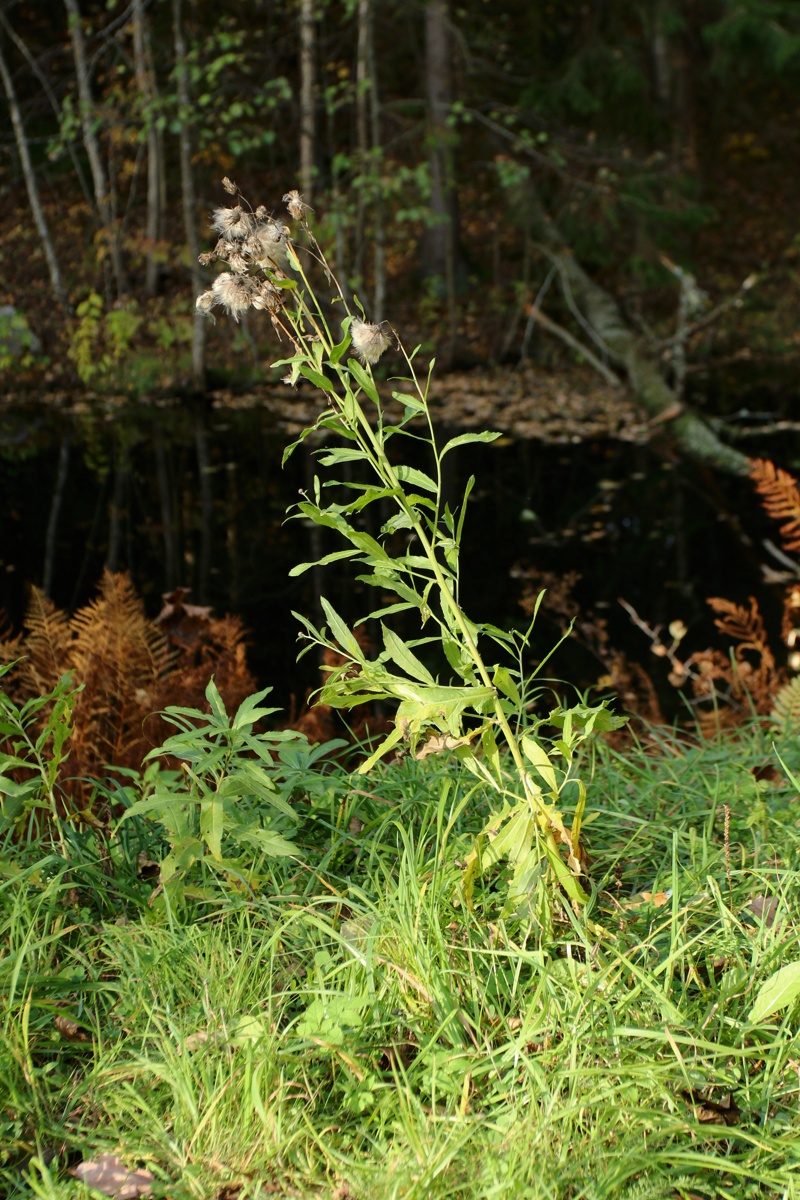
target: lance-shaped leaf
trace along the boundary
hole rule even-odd
[[[406,644],[394,631],[382,624],[384,645],[389,658],[399,667],[414,679],[424,683],[435,684],[435,680],[428,669],[424,665],[412,652]]]

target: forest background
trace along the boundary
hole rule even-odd
[[[154,614],[160,593],[188,585],[194,601],[242,612],[249,626],[277,618],[276,587],[258,576],[263,557],[248,551],[254,510],[271,514],[263,533],[277,572],[283,573],[288,543],[274,530],[289,495],[308,478],[276,482],[274,455],[282,433],[256,434],[240,413],[254,406],[284,429],[298,428],[317,403],[308,385],[288,390],[268,365],[282,350],[270,323],[250,313],[212,325],[193,314],[192,301],[214,275],[198,262],[223,175],[233,173],[244,194],[278,214],[285,191],[297,186],[315,210],[315,227],[337,277],[360,296],[371,320],[391,319],[407,341],[439,356],[434,398],[442,425],[499,427],[520,445],[583,446],[560,475],[548,475],[540,455],[515,464],[524,501],[493,523],[522,522],[538,566],[593,577],[591,601],[614,606],[627,585],[613,573],[597,588],[609,545],[627,570],[643,549],[626,559],[613,539],[645,510],[652,572],[627,596],[652,619],[698,621],[707,594],[699,529],[687,543],[685,510],[701,495],[702,520],[717,526],[715,571],[744,560],[738,592],[752,590],[757,563],[738,518],[748,492],[719,478],[746,471],[745,452],[769,454],[779,434],[784,467],[793,465],[791,382],[796,352],[796,163],[798,15],[791,2],[507,5],[320,4],[70,3],[4,5],[0,67],[8,114],[0,241],[5,280],[0,326],[5,395],[8,524],[1,601],[18,625],[30,581],[68,608],[89,597],[103,567],[131,569]],[[678,467],[675,486],[637,493],[637,477],[658,475],[661,465]],[[290,660],[264,656],[259,671],[284,678]],[[510,544],[498,576],[520,567]],[[19,406],[32,399],[49,407],[46,419]],[[252,484],[261,455],[269,457],[260,490]],[[629,508],[610,512],[624,480]],[[660,584],[671,578],[676,604],[666,606]],[[500,598],[506,610],[517,604],[509,584]],[[53,481],[44,490],[31,485],[41,470]]]

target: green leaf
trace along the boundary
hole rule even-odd
[[[318,371],[302,363],[299,367],[299,371],[302,375],[316,386],[326,392],[335,394],[335,387],[334,383]]]
[[[385,754],[396,745],[403,738],[404,734],[403,728],[397,723],[389,734],[368,759],[358,767],[357,774],[367,774]]]
[[[495,432],[486,431],[474,433],[473,432],[461,434],[449,440],[442,449],[440,453],[440,460],[447,453],[458,446],[473,443],[490,443],[502,436],[500,431]]]
[[[333,552],[314,562],[307,562],[299,564],[292,568],[288,573],[290,577],[296,577],[317,566],[324,566],[336,561],[352,557],[359,552],[355,549],[347,549]]]
[[[521,698],[516,684],[508,669],[499,665],[493,675],[492,682],[500,691],[517,705],[521,704]]]
[[[748,1017],[749,1022],[756,1023],[792,1005],[800,994],[800,960],[786,965],[771,975],[760,988]]]
[[[320,602],[328,622],[332,635],[343,650],[359,662],[365,665],[366,661],[362,648],[346,624],[325,598],[321,597]]]
[[[397,478],[403,483],[418,487],[431,492],[435,495],[439,493],[436,483],[428,475],[417,469],[406,465],[401,465],[394,468]]]
[[[221,842],[224,825],[224,810],[222,798],[214,796],[201,802],[200,815],[200,836],[207,844],[209,852],[214,859],[220,860],[222,856],[221,849]]]
[[[403,404],[406,408],[418,413],[425,412],[426,405],[416,394],[404,393],[393,391],[391,394],[393,399]]]
[[[351,343],[351,337],[348,331],[346,332],[343,340],[332,348],[329,356],[330,362],[334,365],[338,364],[349,347]],[[345,321],[349,323],[352,318],[345,318]]]
[[[218,721],[228,727],[228,719],[227,712],[219,692],[215,684],[212,676],[205,691],[205,696],[211,708],[212,712],[218,719]]]
[[[415,679],[424,683],[435,684],[434,678],[425,666],[411,651],[403,640],[389,628],[382,624],[383,639],[389,658],[402,670]]]
[[[326,467],[330,467],[342,462],[363,461],[366,457],[363,450],[355,448],[341,447],[328,450],[326,450],[320,454],[319,462]]]
[[[525,755],[535,768],[540,776],[544,779],[550,791],[554,793],[558,793],[558,785],[554,767],[542,746],[534,739],[528,736],[523,736],[521,740],[522,748]]]
[[[373,403],[379,406],[380,400],[378,390],[372,377],[357,359],[349,358],[347,366],[351,375],[356,382]]]
[[[274,708],[263,708],[259,707],[261,701],[271,692],[273,688],[269,687],[244,699],[238,709],[232,722],[232,729],[236,730],[246,726],[251,726],[262,717],[270,715],[281,710]]]

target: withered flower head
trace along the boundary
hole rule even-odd
[[[238,322],[240,315],[253,305],[255,287],[254,282],[246,276],[238,276],[225,272],[216,277],[212,286],[213,303],[218,303]]]
[[[215,250],[203,253],[198,256],[199,263],[203,266],[208,266],[216,260],[218,256]]]
[[[257,310],[265,310],[275,313],[281,310],[282,304],[282,297],[280,291],[268,280],[266,279],[261,281],[258,285],[252,301],[253,308]]]
[[[243,252],[251,258],[259,267],[284,270],[287,265],[288,228],[272,220],[268,220],[261,224],[247,237],[242,246]]]
[[[237,195],[239,191],[238,185],[229,178],[226,175],[222,180],[222,185],[226,192],[232,195]]]
[[[363,322],[355,318],[350,325],[350,333],[353,347],[357,356],[363,363],[372,365],[378,362],[383,353],[392,343],[392,339],[383,324],[372,324]]]
[[[240,274],[246,274],[248,270],[249,264],[241,251],[237,247],[231,250],[227,257],[227,262],[233,272]]]
[[[299,191],[295,189],[288,192],[283,196],[283,201],[292,217],[298,220],[304,220],[307,212],[313,211],[303,200]]]
[[[266,219],[268,215],[268,212],[265,206],[262,204],[257,207],[255,211],[255,215],[257,219],[262,220]]]
[[[213,290],[207,290],[198,296],[196,300],[196,309],[201,312],[208,313],[215,302],[215,296]]]
[[[254,225],[253,217],[245,211],[238,205],[232,208],[219,208],[214,210],[211,227],[227,241],[244,239],[251,231]]]

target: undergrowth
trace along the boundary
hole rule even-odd
[[[86,1194],[67,1169],[106,1151],[152,1171],[155,1196],[498,1197],[542,1198],[791,1197],[798,1193],[796,1006],[757,1021],[750,1018],[758,992],[776,969],[797,960],[799,849],[795,793],[760,724],[711,740],[694,742],[662,730],[622,753],[601,742],[585,755],[599,814],[590,827],[594,920],[604,933],[590,940],[578,919],[548,943],[524,908],[501,919],[502,878],[487,878],[470,912],[459,894],[463,860],[487,816],[489,799],[462,765],[436,757],[395,763],[366,779],[334,765],[316,790],[297,786],[296,855],[266,862],[258,892],[221,888],[170,913],[152,901],[159,882],[146,867],[164,851],[156,825],[134,814],[109,832],[62,823],[58,850],[6,836],[0,861],[2,1031],[0,1035],[0,1177],[7,1195],[55,1198]],[[796,775],[800,756],[794,743],[777,747],[788,770]]]

